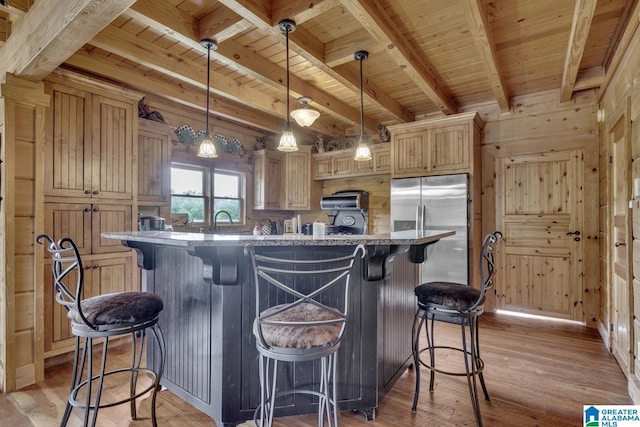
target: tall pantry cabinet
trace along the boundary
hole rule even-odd
[[[136,224],[137,200],[134,194],[138,187],[137,179],[138,133],[137,103],[140,96],[120,88],[52,76],[45,83],[45,91],[52,98],[46,116],[46,134],[44,150],[44,232],[56,239],[69,236],[76,242],[82,255],[85,272],[85,298],[99,294],[140,289],[140,284],[134,254],[117,241],[100,238],[103,231],[132,231]],[[66,313],[54,301],[50,270],[51,262],[45,254],[44,295],[44,351],[46,357],[66,352],[72,348],[73,342]]]

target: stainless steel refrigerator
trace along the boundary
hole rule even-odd
[[[427,257],[421,268],[420,283],[431,281],[446,281],[469,284],[468,261],[469,251],[468,242],[469,206],[468,173],[417,178],[393,179],[391,183],[391,231],[435,229],[433,230],[454,230],[456,234],[427,247]]]

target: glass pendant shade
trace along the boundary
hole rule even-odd
[[[361,138],[356,148],[354,160],[359,161],[367,161],[372,159],[371,151],[369,146],[364,138]]]
[[[284,19],[279,22],[279,29],[285,33],[286,41],[286,110],[287,112],[285,124],[278,148],[279,151],[290,152],[297,151],[298,149],[296,139],[292,131],[289,115],[290,107],[289,109],[290,89],[289,64],[289,33],[295,31],[296,25],[294,21],[289,19]]]
[[[366,141],[366,138],[364,130],[364,116],[363,93],[363,72],[362,61],[368,58],[368,51],[359,50],[354,53],[354,58],[359,61],[360,73],[360,117],[361,125],[359,141],[355,151],[354,160],[357,161],[367,161],[372,159],[371,151]]]
[[[210,135],[208,131],[202,136],[197,154],[198,157],[207,158],[213,158],[217,157],[217,150],[215,144]]]
[[[211,50],[217,48],[217,43],[210,39],[201,39],[200,44],[207,49],[207,82],[206,105],[206,110],[205,131],[202,136],[200,141],[200,145],[197,153],[197,157],[208,158],[214,158],[218,156],[216,147],[211,137],[209,130],[209,113],[210,71],[210,56]]]
[[[290,122],[287,120],[279,143],[278,150],[286,152],[293,152],[298,150],[298,145],[297,147],[296,139],[292,131]]]
[[[303,127],[307,127],[311,126],[320,115],[320,112],[308,108],[308,104],[312,101],[311,98],[306,97],[302,97],[297,100],[304,107],[291,111],[290,115],[299,125]]]

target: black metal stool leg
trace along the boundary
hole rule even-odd
[[[480,381],[486,401],[490,401],[490,399],[487,388],[485,383],[482,368],[483,370],[483,363],[480,356],[479,345],[479,319],[475,318],[475,323],[476,355],[477,369],[480,369],[479,376]]]
[[[163,334],[161,329],[159,325],[155,324],[152,328],[152,330],[158,345],[160,360],[160,366],[156,372],[156,376],[154,386],[152,393],[152,405],[151,409],[152,423],[153,427],[157,427],[156,406],[157,394],[161,387],[160,382],[163,374],[165,362],[165,343]]]
[[[430,356],[430,384],[429,388],[430,392],[434,392],[435,376],[436,357],[435,350],[435,335],[434,331],[435,323],[435,313],[427,314],[427,324],[425,329]]]
[[[412,408],[412,412],[417,412],[417,403],[419,398],[420,386],[420,367],[421,369],[420,355],[419,336],[425,320],[420,314],[422,310],[418,309],[415,314],[412,329],[412,351],[415,374],[415,388]]]
[[[467,379],[472,406],[477,426],[482,427],[482,420],[480,412],[476,374],[478,374],[478,362],[476,342],[476,331],[475,324],[476,318],[472,317],[467,322],[463,322],[462,327],[463,352],[465,360],[465,367],[467,375]],[[469,328],[469,340],[470,348],[468,348],[467,343],[465,327],[465,323]]]

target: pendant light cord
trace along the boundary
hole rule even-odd
[[[363,95],[363,57],[360,57],[359,61],[360,65],[360,108],[361,130],[361,139],[363,138],[364,134],[364,116]]]
[[[211,45],[207,45],[207,53],[208,51],[207,58],[207,84],[206,107],[206,130],[208,136],[209,134],[209,109],[210,77],[210,59]]]
[[[286,30],[286,71],[287,69],[286,78],[287,93],[286,98],[286,110],[287,114],[286,119],[288,123],[289,121],[289,112],[290,106],[289,95],[290,87],[289,64],[289,33],[290,31],[288,27]]]

